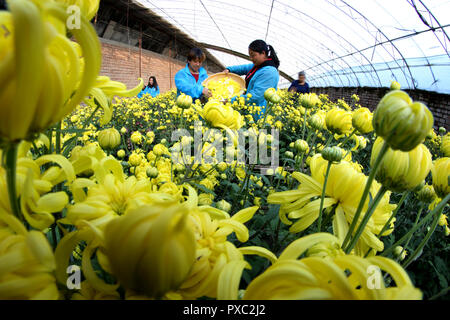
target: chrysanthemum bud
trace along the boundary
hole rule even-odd
[[[445,157],[450,157],[450,132],[442,137],[441,148],[440,148]]]
[[[120,133],[114,128],[108,128],[110,129],[105,129],[99,132],[98,137],[98,141],[101,148],[107,150],[113,149],[120,145],[121,139]]]
[[[157,168],[153,167],[149,167],[146,169],[146,173],[149,178],[153,178],[152,179],[157,177],[159,173]]]
[[[348,111],[338,108],[334,108],[327,112],[326,117],[326,125],[328,130],[334,134],[348,134],[352,132],[352,113]]]
[[[406,250],[402,249],[404,248],[400,246],[396,246],[394,250],[394,255],[397,259],[398,257],[400,261],[404,260],[407,254]]]
[[[319,115],[317,114],[315,114],[309,118],[308,119],[308,123],[313,129],[318,130],[322,130],[324,126],[324,122],[323,118]]]
[[[266,90],[264,94],[264,97],[267,101],[275,104],[280,102],[281,98],[280,97],[277,93],[276,89],[274,88],[270,88]]]
[[[231,204],[224,200],[221,200],[216,203],[216,208],[217,208],[228,213],[231,211]]]
[[[293,152],[290,151],[286,151],[285,153],[285,157],[291,159],[295,158],[294,157],[294,156]]]
[[[439,127],[439,133],[443,135],[446,134],[446,129],[443,127]]]
[[[183,109],[187,109],[191,107],[193,101],[191,96],[183,94],[182,94],[177,98],[176,103],[178,107]]]
[[[142,134],[138,131],[136,131],[132,133],[130,139],[132,142],[136,144],[140,144],[142,140]]]
[[[153,147],[153,153],[157,156],[161,156],[169,151],[167,149],[164,145],[161,144],[158,144]]]
[[[436,197],[436,194],[432,186],[428,185],[425,185],[417,194],[417,198],[422,202],[428,204],[433,202]]]
[[[399,84],[397,81],[392,81],[390,86],[390,90],[400,90],[401,88],[400,82]]]
[[[436,193],[439,198],[443,198],[450,193],[450,157],[444,157],[439,159],[434,162],[432,168],[431,167],[433,187]]]
[[[295,141],[294,146],[295,149],[298,153],[302,154],[303,153],[307,153],[309,151],[309,147],[307,142],[305,140],[299,139]]]
[[[434,121],[433,116],[427,107],[423,104],[419,102],[413,102],[407,93],[399,90],[394,90],[385,95],[378,104],[373,116],[373,126],[378,136],[382,137],[393,150],[410,151],[422,142],[432,127]]]
[[[378,182],[382,184],[390,190],[397,192],[402,192],[406,190],[411,190],[418,186],[426,177],[430,171],[432,164],[432,158],[431,154],[426,146],[421,144],[409,152],[405,152],[398,150],[393,150],[389,148],[383,158],[380,164],[375,177]],[[383,144],[383,139],[378,137],[373,146],[370,164],[373,165]]]
[[[129,212],[125,215],[113,220],[105,228],[105,247],[112,272],[126,289],[134,290],[153,298],[160,298],[169,291],[177,289],[187,277],[195,261],[196,244],[193,231],[188,224],[186,207],[178,204],[171,204],[163,206],[144,206]]]
[[[328,161],[333,162],[339,162],[341,161],[343,156],[342,149],[338,147],[325,147],[321,152],[323,158]]]
[[[139,166],[142,160],[142,159],[140,155],[136,153],[132,153],[129,157],[129,162],[131,166]]]
[[[320,104],[320,100],[318,97],[315,93],[309,93],[305,94],[302,94],[300,97],[300,101],[302,106],[306,109],[310,109],[315,107]]]
[[[358,130],[361,134],[365,134],[373,131],[372,120],[373,116],[369,109],[367,108],[359,108],[353,112],[352,119],[352,124],[354,128]]]
[[[118,150],[117,153],[117,157],[121,159],[125,157],[126,153],[125,152],[122,148],[121,150]]]

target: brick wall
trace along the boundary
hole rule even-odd
[[[102,51],[103,59],[100,74],[108,76],[113,80],[123,82],[129,88],[133,88],[138,84],[139,72],[139,58],[140,50],[136,47],[130,47],[125,44],[118,42],[101,38]],[[176,72],[185,67],[185,63],[151,51],[142,50],[141,57],[141,67],[142,77],[146,86],[149,76],[155,76],[157,80],[161,93],[165,92],[175,87],[174,78]]]
[[[315,87],[310,90],[319,94],[323,93],[328,95],[330,99],[335,102],[339,99],[343,99],[347,102],[350,102],[352,94],[357,94],[360,98],[360,104],[364,107],[366,107],[373,111],[382,97],[388,92],[388,88],[354,87]],[[406,89],[405,91],[410,95],[413,100],[423,102],[430,110],[433,114],[435,121],[435,128],[444,127],[448,130],[450,129],[450,95],[421,90],[410,90]]]

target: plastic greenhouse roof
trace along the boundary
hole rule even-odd
[[[298,71],[305,70],[309,85],[318,87],[331,86],[353,86],[388,87],[392,79],[398,81],[403,88],[427,90],[450,94],[450,0],[256,0],[135,0],[150,9],[199,42],[248,55],[248,46],[254,39],[263,39],[274,47],[281,61],[280,70],[296,79]],[[226,65],[250,63],[244,59],[222,51],[209,49],[211,53]],[[289,85],[289,81],[280,77],[280,88]]]

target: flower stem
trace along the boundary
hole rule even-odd
[[[328,161],[328,164],[325,177],[324,183],[322,191],[321,199],[320,204],[319,214],[318,223],[318,232],[321,232],[321,228],[323,212],[323,205],[325,194],[327,182],[330,170],[332,163],[332,161]]]
[[[382,235],[389,227],[390,223],[392,220],[396,215],[398,213],[401,206],[409,193],[410,192],[404,192],[396,208],[388,220],[385,224],[382,229],[377,236],[378,238],[379,239],[380,239]],[[370,254],[373,249],[374,248],[370,248],[368,252],[366,253],[364,257],[366,257]]]
[[[373,214],[380,201],[383,197],[387,190],[387,188],[383,186],[382,185],[377,194],[373,200],[363,218],[361,223],[356,231],[355,235],[348,246],[345,251],[347,255],[348,254],[350,253],[357,243],[367,224],[370,218]]]
[[[357,223],[360,216],[370,190],[371,185],[375,177],[376,172],[382,159],[389,148],[388,144],[385,141],[375,161],[373,168],[372,168],[369,176],[364,190],[357,209],[354,217],[341,247],[345,247],[348,243],[352,235]]]
[[[184,116],[183,118],[184,114],[184,108],[182,108],[180,117],[181,119],[180,118],[181,122],[181,127],[184,128]]]
[[[344,146],[344,144],[348,142],[351,137],[355,134],[357,130],[355,129],[354,129],[349,136],[346,137],[344,141],[339,144],[340,146]]]
[[[437,212],[441,212],[442,210],[450,199],[450,194],[446,194],[448,195],[433,209],[435,210],[430,211],[422,220],[400,239],[389,248],[384,251],[381,255],[386,256],[390,253],[395,249],[395,247],[400,245],[407,239],[416,231],[420,228]]]
[[[60,154],[61,152],[61,122],[60,120],[56,126],[56,143],[55,150],[56,154]]]
[[[419,221],[420,218],[424,207],[424,203],[422,202],[418,213],[415,221],[413,225],[413,227],[416,226]],[[403,248],[397,259],[397,261],[399,260],[402,255],[409,243],[412,238],[413,235],[411,234],[403,247]]]
[[[9,200],[10,201],[11,209],[13,213],[19,220],[24,221],[21,213],[16,191],[16,167],[17,163],[18,143],[14,143],[5,147],[5,151],[3,161],[3,165],[6,171]]]
[[[333,137],[333,135],[330,135],[330,136],[327,141],[324,147],[324,148],[328,147],[328,146],[330,143]]]
[[[303,118],[303,124],[302,139],[304,140],[305,133],[306,129],[306,118],[307,114],[306,116],[307,111],[305,107],[305,112]]]
[[[442,207],[440,211],[439,209],[435,214],[435,216],[430,228],[428,232],[425,237],[413,253],[403,264],[402,267],[406,269],[419,255],[431,237],[434,232],[439,221],[440,216],[443,209]]]

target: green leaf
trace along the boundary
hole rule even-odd
[[[189,181],[189,183],[197,188],[197,189],[206,193],[212,194],[215,198],[216,194],[213,191],[209,189],[204,186],[197,183],[191,181],[190,183]]]

